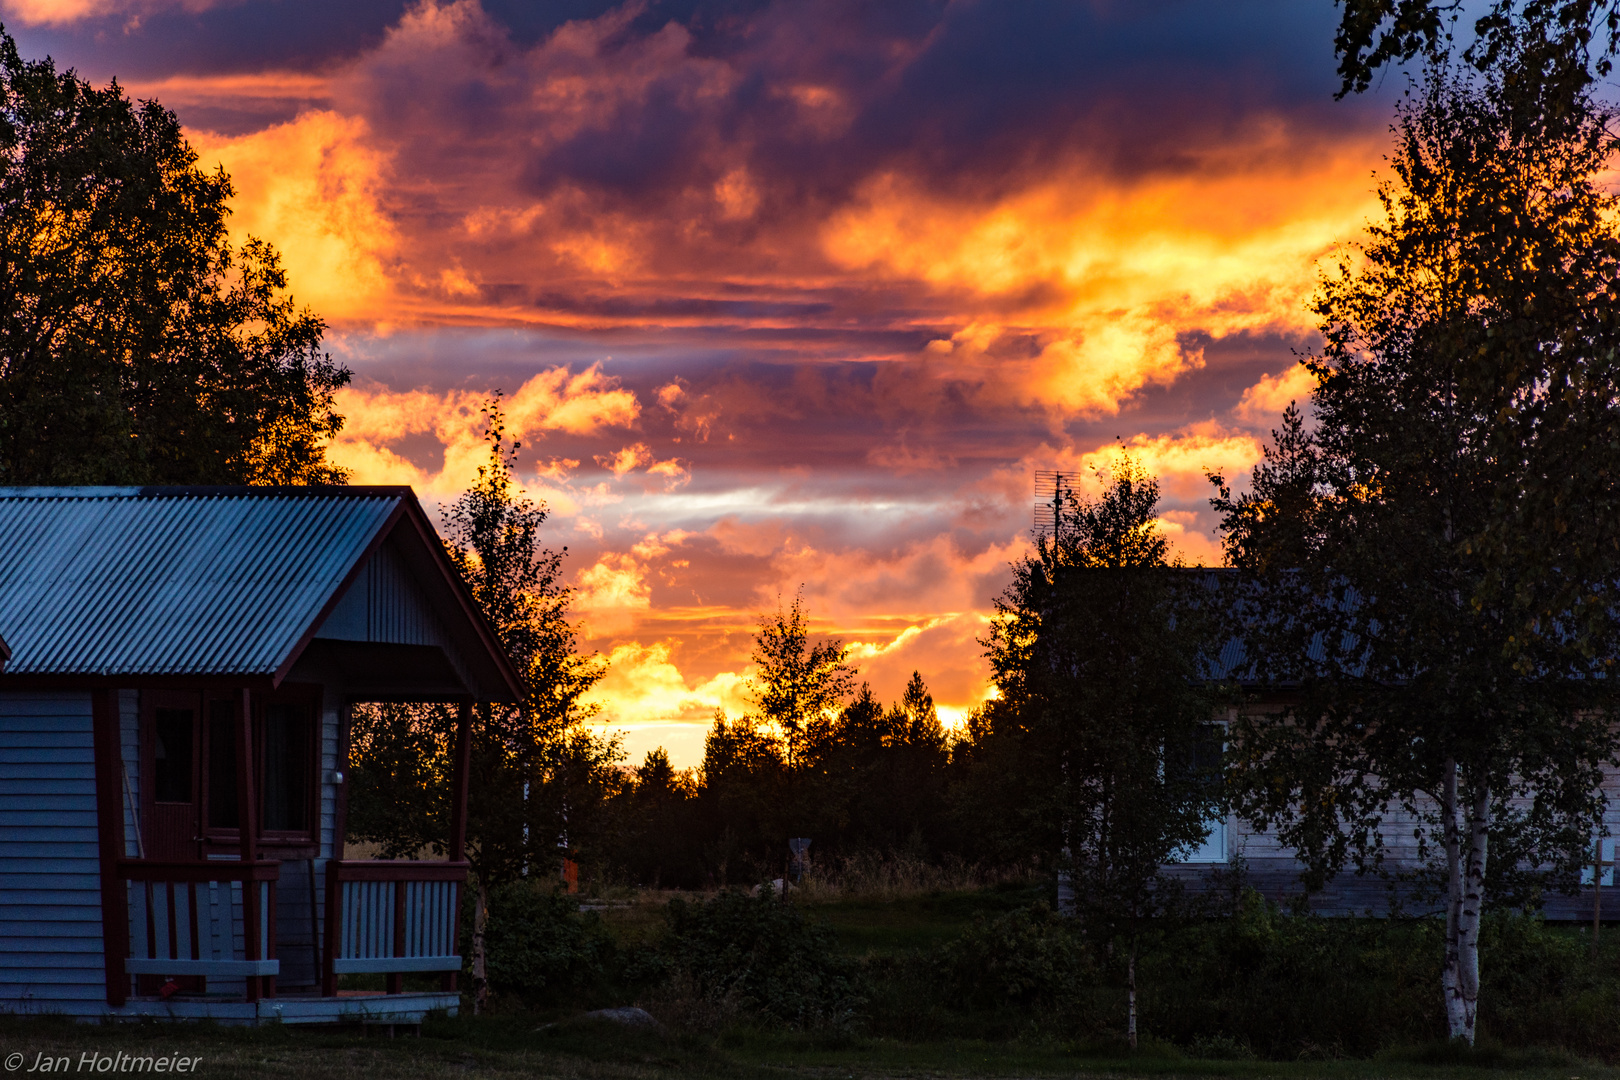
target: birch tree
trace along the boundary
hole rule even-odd
[[[514,479],[517,442],[508,442],[498,398],[485,407],[489,456],[470,487],[443,511],[446,550],[523,679],[524,699],[515,705],[482,702],[473,705],[466,841],[474,903],[471,961],[475,1011],[487,998],[484,940],[491,890],[530,874],[554,874],[582,835],[600,834],[605,802],[621,781],[617,766],[623,755],[616,738],[600,738],[583,724],[596,710],[581,699],[606,670],[599,656],[579,654],[576,631],[567,618],[572,592],[562,581],[563,553],[542,546],[541,530],[549,510],[523,496]],[[379,843],[387,857],[413,857],[424,848],[445,853],[451,810],[455,711],[447,706],[383,704],[359,710],[353,736],[355,781],[351,797],[349,838]]]
[[[1380,188],[1383,219],[1322,285],[1315,302],[1325,344],[1305,365],[1315,380],[1310,419],[1291,405],[1246,494],[1236,495],[1216,476],[1227,555],[1240,574],[1249,652],[1261,675],[1297,686],[1299,704],[1284,713],[1246,716],[1234,732],[1245,815],[1299,850],[1314,886],[1343,869],[1388,870],[1387,845],[1401,831],[1439,868],[1446,916],[1443,993],[1451,1038],[1474,1042],[1480,983],[1480,916],[1493,900],[1534,899],[1522,886],[1572,885],[1602,811],[1601,766],[1614,760],[1610,691],[1620,559],[1615,499],[1620,472],[1620,321],[1614,316],[1620,257],[1612,200],[1594,182],[1611,158],[1610,116],[1582,95],[1572,110],[1561,86],[1536,99],[1537,73],[1510,57],[1481,78],[1433,71],[1397,115],[1391,179]]]

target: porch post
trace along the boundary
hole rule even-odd
[[[451,833],[449,853],[450,861],[459,862],[465,860],[466,820],[470,772],[470,730],[472,703],[466,699],[458,703],[457,728],[453,779]],[[460,921],[459,908],[451,926],[451,950],[459,955],[459,931]],[[443,976],[442,987],[447,993],[457,990],[457,973],[449,972]],[[458,901],[464,902],[466,898],[462,894],[470,880],[470,874],[457,891]]]
[[[346,699],[340,709],[338,735],[334,767],[344,778],[336,787],[332,844],[330,859],[325,868],[325,928],[323,940],[321,983],[323,996],[334,997],[337,993],[337,977],[334,970],[342,934],[341,886],[335,866],[345,855],[348,792],[352,782],[350,771],[350,743],[355,703]]]
[[[352,781],[350,773],[350,743],[354,710],[354,702],[345,700],[339,711],[339,721],[334,759],[334,768],[344,778],[336,786],[334,794],[334,816],[331,857],[335,860],[343,860],[345,853],[348,801],[347,795]]]
[[[102,688],[91,691],[93,761],[94,765],[106,1000],[114,1008],[123,1006],[127,999],[129,981],[124,967],[129,948],[129,908],[126,888],[118,873],[118,861],[124,854],[123,796],[119,721],[115,691]]]
[[[240,859],[244,862],[256,862],[258,821],[253,748],[254,741],[251,693],[245,688],[240,690],[237,705],[237,774],[239,841]],[[264,959],[260,954],[260,919],[258,882],[244,881],[242,894],[245,959],[250,960]],[[245,980],[245,996],[248,1001],[257,1001],[260,995],[260,976],[247,976]]]

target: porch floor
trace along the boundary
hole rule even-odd
[[[212,1020],[222,1024],[254,1026],[267,1023],[319,1023],[418,1024],[433,1010],[456,1015],[460,1002],[459,993],[438,991],[392,994],[376,992],[345,992],[332,998],[309,994],[287,993],[253,1002],[176,997],[165,1000],[154,998],[131,998],[119,1009],[107,1007],[103,1015],[119,1019],[156,1018],[179,1020]]]

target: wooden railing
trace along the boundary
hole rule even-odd
[[[129,957],[123,962],[124,973],[169,978],[244,978],[246,1000],[275,995],[275,977],[280,971],[275,955],[275,883],[279,877],[279,863],[272,861],[215,861],[191,862],[126,859],[118,861],[118,875],[126,890],[130,915]]]
[[[327,915],[323,994],[335,996],[339,975],[359,973],[385,973],[388,993],[401,993],[405,972],[441,972],[445,989],[452,990],[462,962],[457,949],[461,890],[469,875],[467,862],[385,861],[332,861],[326,864]]]

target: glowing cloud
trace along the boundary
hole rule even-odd
[[[216,5],[217,0],[105,0],[5,0],[0,6],[7,18],[30,26],[62,26],[90,18],[108,15],[121,15],[130,20],[137,20],[143,15],[166,9],[179,9],[191,12],[200,12]]]
[[[596,637],[613,635],[634,626],[636,614],[647,611],[650,607],[651,588],[645,580],[645,569],[632,555],[607,553],[593,565],[579,572],[577,576],[573,610],[581,616],[589,633]]]
[[[1275,424],[1286,407],[1292,402],[1307,403],[1316,385],[1315,380],[1304,367],[1296,364],[1278,375],[1264,375],[1259,382],[1245,390],[1234,412],[1237,417],[1250,424],[1259,425]]]
[[[399,244],[399,232],[380,204],[389,169],[387,155],[369,141],[366,121],[329,111],[307,112],[294,121],[233,139],[202,132],[188,133],[202,167],[223,166],[239,192],[232,205],[231,231],[237,242],[250,235],[270,240],[280,251],[297,299],[329,319],[374,317],[386,310],[391,287],[389,268]]]
[[[442,496],[463,490],[487,458],[482,408],[492,395],[483,391],[399,391],[363,386],[341,390],[337,404],[347,423],[331,449],[331,460],[354,471],[355,483],[408,484]],[[633,426],[641,412],[636,396],[594,365],[576,374],[561,366],[536,373],[503,401],[509,436],[523,442],[544,438],[548,433],[593,434],[604,429]],[[442,449],[442,466],[437,471],[412,463],[396,449],[402,441],[417,435],[431,435]],[[557,479],[573,467],[554,457],[542,471]],[[560,506],[559,510],[573,508],[565,495]]]
[[[1181,336],[1196,331],[1219,337],[1242,331],[1300,332],[1310,327],[1302,302],[1314,286],[1316,261],[1359,226],[1369,208],[1363,148],[1314,159],[1308,169],[1276,168],[1261,145],[1249,157],[1205,175],[1146,180],[1130,188],[1098,184],[1080,164],[1069,173],[985,202],[946,201],[917,181],[891,172],[870,181],[857,202],[833,216],[822,235],[827,254],[850,271],[924,281],[971,320],[949,339],[934,339],[925,351],[943,374],[997,379],[1017,400],[1080,413],[1113,414],[1136,390],[1168,382],[1203,365],[1200,351],[1183,345]]]
[[[1099,472],[1105,477],[1122,450],[1139,460],[1146,469],[1158,479],[1162,491],[1171,497],[1196,498],[1209,495],[1210,489],[1206,476],[1211,471],[1232,475],[1246,472],[1263,457],[1260,441],[1249,434],[1233,434],[1195,429],[1179,434],[1137,435],[1122,443],[1106,444],[1080,456],[1077,462],[1083,483],[1093,487]]]
[[[639,643],[624,643],[611,650],[607,675],[591,690],[589,700],[602,706],[602,718],[609,722],[686,720],[707,723],[716,707],[737,714],[748,709],[744,675],[729,671],[691,686],[671,659],[672,645],[666,641],[644,646]]]

